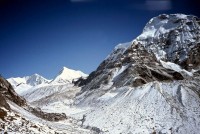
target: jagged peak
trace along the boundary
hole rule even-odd
[[[15,77],[12,77],[7,79],[13,86],[17,86],[21,84],[26,84],[31,86],[35,86],[41,84],[47,83],[51,80],[49,80],[40,75],[36,73],[29,76],[19,77],[13,78]]]
[[[52,79],[52,82],[63,83],[70,83],[74,80],[72,79],[76,79],[82,77],[87,77],[88,75],[79,70],[75,70],[68,68],[64,66],[58,74],[54,79],[53,81]]]

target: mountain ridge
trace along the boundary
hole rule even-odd
[[[18,94],[23,95],[30,91],[29,90],[29,89],[40,88],[40,87],[57,85],[61,84],[72,84],[72,81],[77,79],[81,77],[84,78],[86,78],[88,75],[78,70],[77,71],[70,69],[66,67],[63,67],[59,72],[54,79],[50,80],[47,79],[40,75],[36,73],[30,76],[18,77],[14,78],[12,77],[7,79],[11,84],[14,88]]]

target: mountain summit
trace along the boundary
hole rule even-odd
[[[34,74],[30,76],[21,77],[23,78],[19,77],[15,78],[11,78],[7,79],[14,87],[18,86],[22,84],[26,84],[32,86],[34,86],[47,83],[50,81],[48,80],[47,79],[43,77],[38,74]]]
[[[89,75],[82,73],[84,72],[78,71],[77,71],[70,69],[66,67],[63,67],[61,71],[59,73],[52,81],[52,82],[65,83],[69,83],[67,82],[72,83],[73,80],[76,79],[83,77],[84,78],[88,76]]]
[[[27,84],[33,86],[34,86],[47,83],[50,81],[45,78],[37,74],[32,74],[34,75],[28,76],[25,77],[26,81]]]
[[[156,17],[152,18],[146,25],[141,35],[137,37],[138,38],[134,41],[137,41],[142,45],[149,51],[151,51],[155,54],[157,58],[168,61],[173,62],[182,66],[183,68],[188,69],[192,66],[193,68],[197,67],[200,63],[200,56],[199,52],[200,46],[200,20],[198,17],[190,15],[178,14],[173,14],[169,15],[163,14]]]
[[[50,81],[43,77],[38,74],[34,74],[30,76],[20,77],[12,78],[14,77],[7,79],[11,84],[17,93],[21,95],[22,93],[35,86],[42,85],[49,83]]]

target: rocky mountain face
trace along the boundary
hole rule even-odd
[[[181,65],[183,68],[188,69],[195,68],[199,66],[199,60],[197,60],[199,53],[200,31],[199,33],[200,27],[200,20],[197,16],[179,14],[175,14],[169,15],[163,14],[151,19],[147,24],[144,29],[142,34],[135,39],[142,44],[148,51],[150,51],[154,52],[157,57],[161,59],[175,63]],[[194,56],[195,55],[195,59],[191,60]],[[193,52],[193,56],[192,57],[191,52]]]
[[[100,128],[106,133],[198,133],[200,125],[200,120],[199,116],[200,110],[199,104],[200,100],[199,96],[200,90],[199,86],[200,82],[199,67],[199,59],[200,35],[199,31],[200,27],[199,18],[191,15],[175,14],[167,15],[163,14],[153,18],[147,23],[141,35],[140,35],[131,42],[117,45],[113,51],[99,66],[96,70],[89,75],[87,79],[80,79],[74,83],[82,87],[81,91],[77,94],[75,104],[78,107],[91,107],[91,111],[85,113],[86,117],[85,125],[92,125]]]
[[[128,71],[128,75],[130,74],[137,79],[143,76],[148,77],[141,80],[144,84],[148,82],[158,80],[158,81],[169,80],[179,80],[183,79],[180,73],[164,68],[160,62],[160,60],[167,61],[180,65],[184,69],[188,70],[195,69],[199,67],[199,60],[200,34],[199,32],[200,28],[200,21],[197,17],[189,15],[178,14],[174,14],[170,15],[163,14],[151,19],[146,25],[144,29],[142,34],[137,37],[136,39],[129,43],[121,44],[115,47],[114,51],[100,64],[96,71],[92,72],[86,80],[80,80],[75,83],[78,85],[86,85],[92,81],[93,81],[99,84],[92,84],[98,87],[103,83],[108,83],[108,80],[111,79],[117,80],[117,78],[113,78],[114,74],[116,70],[120,70],[120,75],[122,75]],[[98,82],[97,82],[94,78],[98,79]],[[118,85],[124,86],[122,83]],[[131,72],[132,69],[136,72]],[[146,74],[140,74],[144,72]],[[124,74],[127,77],[131,77]],[[100,78],[97,76],[101,75]]]
[[[84,81],[88,81],[84,87],[83,86],[83,91],[86,89],[93,89],[98,88],[103,84],[105,85],[109,83],[109,82],[113,82],[113,86],[117,87],[130,86],[136,87],[147,83],[153,81],[165,81],[180,80],[184,79],[183,75],[175,70],[164,68],[161,63],[157,60],[156,56],[151,52],[149,52],[139,43],[135,43],[135,42],[127,48],[118,48],[111,54],[109,58],[102,62],[95,72],[91,73],[91,75]]]
[[[26,100],[18,95],[14,90],[10,83],[2,77],[0,77],[0,89],[1,87],[0,91],[2,102],[5,102],[5,106],[6,104],[6,100],[9,100],[15,103],[20,106],[25,106],[26,104]]]

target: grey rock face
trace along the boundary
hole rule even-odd
[[[44,112],[39,108],[34,108],[30,107],[26,109],[29,111],[38,117],[39,117],[46,120],[51,121],[55,121],[66,120],[67,118],[67,116],[63,113],[64,114],[56,113],[50,113]]]
[[[1,97],[9,100],[15,103],[20,106],[25,106],[26,104],[26,103],[25,99],[19,96],[14,90],[10,83],[2,77],[0,77],[0,94],[3,96]]]
[[[135,87],[140,86],[149,82],[156,81],[165,81],[182,80],[185,78],[180,73],[173,70],[167,69],[163,67],[161,63],[157,60],[156,56],[152,52],[148,52],[140,43],[134,43],[128,47],[125,51],[121,50],[121,48],[114,50],[114,51],[110,56],[110,57],[103,61],[97,69],[97,70],[90,74],[88,78],[85,80],[79,81],[80,87],[81,83],[85,84],[87,85],[83,87],[82,91],[95,89],[99,88],[102,84],[105,85],[109,83],[109,82],[113,82],[112,86],[116,87],[131,86]],[[118,73],[116,77],[116,74],[117,71],[121,72],[119,73]]]
[[[163,14],[150,20],[145,27],[142,34],[135,39],[140,42],[148,51],[152,51],[158,58],[168,61],[173,62],[180,65],[184,68],[187,69],[191,68],[193,62],[190,60],[190,64],[186,64],[188,58],[192,59],[190,53],[195,51],[193,49],[199,47],[200,39],[200,29],[199,18],[195,16],[190,15],[176,14],[167,15]],[[194,67],[196,66],[195,64]]]

